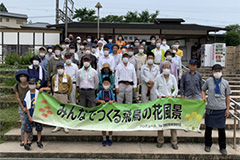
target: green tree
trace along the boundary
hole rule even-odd
[[[141,13],[138,13],[136,10],[135,12],[129,11],[128,12],[124,17],[125,18],[125,22],[137,22],[148,23],[152,23],[157,16],[158,16],[159,13],[158,9],[155,13],[151,14],[150,14],[148,10],[144,10],[146,11],[142,11]]]
[[[85,7],[86,8],[76,9],[75,11],[75,15],[74,13],[73,19],[77,19],[78,21],[93,22],[97,21],[97,16],[95,15],[96,11],[93,9],[88,9]]]
[[[4,4],[2,2],[0,5],[0,12],[8,12],[8,11]]]
[[[110,15],[107,16],[100,19],[101,22],[123,22],[124,20],[123,21],[124,17],[124,16]]]
[[[236,46],[240,45],[240,33],[235,32],[237,31],[232,30],[230,31],[229,31],[226,33],[225,40],[227,46]]]
[[[230,25],[225,27],[226,29],[236,31],[234,32],[240,33],[240,25],[238,24],[233,24],[235,25]]]

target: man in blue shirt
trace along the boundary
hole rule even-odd
[[[44,71],[45,81],[44,87],[48,86],[47,85],[46,80],[47,82],[47,72],[49,59],[46,55],[46,48],[44,47],[40,47],[39,50],[39,57],[41,61],[39,65],[41,66]]]

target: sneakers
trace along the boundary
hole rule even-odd
[[[112,140],[108,140],[108,144],[110,147],[113,143],[113,141]]]
[[[21,142],[20,145],[22,148],[24,145],[24,143]]]
[[[52,134],[53,133],[60,131],[62,129],[60,127],[56,127],[56,128],[52,130]]]
[[[107,143],[107,140],[103,140],[102,142],[102,146],[104,146],[105,147]]]
[[[43,144],[40,142],[42,141],[38,142],[37,141],[37,145],[39,148],[43,148]]]
[[[227,155],[227,153],[226,149],[220,149],[220,151],[222,154],[223,155]]]
[[[172,144],[172,147],[174,150],[178,150],[178,145],[176,144]]]
[[[157,148],[161,148],[163,145],[163,143],[157,143],[156,147],[157,145]]]
[[[69,133],[69,130],[66,128],[63,129],[65,133]]]
[[[207,152],[210,152],[211,151],[211,147],[205,146],[205,149],[203,149]]]
[[[27,143],[27,144],[24,145],[25,150],[30,150],[31,146],[31,145]]]

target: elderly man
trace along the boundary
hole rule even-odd
[[[205,133],[205,150],[206,152],[210,152],[212,144],[212,129],[217,127],[218,131],[218,139],[220,151],[223,155],[227,155],[226,144],[226,138],[225,127],[226,119],[229,115],[230,98],[231,90],[228,81],[227,81],[223,78],[222,77],[222,66],[218,64],[215,64],[212,68],[212,74],[214,75],[207,79],[205,83],[202,88],[202,99],[207,102],[206,110],[205,115],[205,122],[206,126]],[[206,100],[206,92],[208,89],[208,100]]]
[[[155,81],[154,88],[155,86],[155,92],[158,98],[161,99],[162,97],[169,98],[176,97],[178,93],[178,88],[176,78],[170,73],[171,69],[171,63],[168,61],[164,61],[162,65],[162,74],[158,75]],[[176,150],[178,149],[177,140],[177,132],[175,129],[171,129],[171,138],[172,148]],[[159,130],[161,131],[158,131],[158,137],[157,141],[158,141],[157,147],[160,148],[163,146],[164,140],[163,134],[163,130]],[[175,90],[172,92],[173,88]]]

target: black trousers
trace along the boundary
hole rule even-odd
[[[225,128],[218,128],[218,138],[219,148],[222,149],[226,149],[226,137]],[[211,147],[212,145],[212,129],[214,128],[207,126],[206,125],[205,134],[205,146]]]

